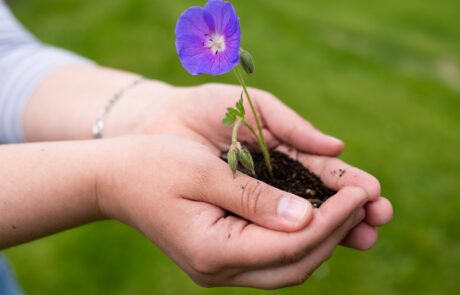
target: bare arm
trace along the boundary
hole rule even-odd
[[[102,218],[98,208],[95,191],[95,171],[98,164],[95,148],[97,145],[86,142],[70,142],[66,143],[47,143],[19,145],[0,146],[0,249],[12,246],[44,236],[52,234],[65,229],[77,226]]]
[[[26,141],[39,141],[85,139],[91,138],[91,128],[103,107],[114,94],[122,87],[139,78],[139,75],[100,66],[84,65],[68,65],[55,70],[41,81],[28,100],[23,119],[25,137]],[[125,124],[120,128],[125,128],[131,124],[139,123],[139,119],[134,116],[123,116],[113,120],[113,116],[117,117],[116,112],[126,111],[127,115],[136,115],[132,113],[141,110],[146,107],[143,98],[152,101],[159,97],[163,96],[170,87],[166,83],[150,80],[126,92],[123,97],[114,107],[107,118],[104,133],[110,132],[110,128],[121,122]],[[148,97],[139,97],[139,91],[148,92]]]

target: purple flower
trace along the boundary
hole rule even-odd
[[[234,8],[231,3],[220,0],[210,0],[204,8],[200,7],[192,7],[186,10],[179,18],[177,23],[175,32],[176,36],[176,46],[179,57],[182,64],[187,71],[193,75],[207,74],[216,75],[227,73],[237,65],[239,61],[239,52],[241,40],[241,35],[239,19]]]

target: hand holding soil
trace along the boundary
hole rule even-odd
[[[366,215],[365,204],[382,202],[374,179],[355,168],[349,167],[337,159],[299,153],[298,158],[315,172],[324,177],[324,181],[338,192],[318,209],[314,209],[306,200],[275,188],[242,173],[238,173],[234,178],[226,163],[218,157],[219,151],[209,145],[204,145],[181,137],[161,135],[111,139],[105,142],[107,159],[100,166],[98,188],[99,203],[106,217],[120,220],[138,229],[153,241],[179,265],[197,283],[204,286],[240,285],[271,289],[301,283],[324,261],[329,258],[336,246],[345,239],[348,245],[358,248],[367,248],[376,243],[368,231],[374,230],[371,226],[387,222],[388,216],[382,219],[367,221],[372,215]],[[335,177],[327,172],[344,167],[350,172],[341,178]],[[357,187],[357,183],[363,184],[363,188]],[[139,183],[134,186],[129,183]]]
[[[158,90],[159,86],[154,81],[132,90],[114,111],[107,125],[107,135],[112,136],[141,133],[148,134],[175,134],[206,145],[217,155],[228,150],[232,131],[231,128],[222,128],[222,117],[228,105],[233,105],[241,93],[240,87],[223,84],[207,84],[195,87],[176,87],[160,85],[162,96]],[[374,201],[366,205],[366,220],[350,233],[350,238],[346,240],[346,244],[358,248],[369,248],[376,239],[376,226],[386,223],[391,217],[391,206],[387,200],[380,197],[380,184],[374,177],[335,158],[343,150],[343,143],[337,139],[324,134],[268,92],[251,88],[255,107],[260,115],[267,144],[270,149],[278,149],[296,159],[318,176],[328,189],[335,192],[346,186],[354,186],[361,187],[369,193]],[[239,140],[247,145],[253,150],[257,150],[258,146],[253,137],[246,129],[240,129]],[[248,114],[248,121],[254,123],[252,115]],[[259,170],[265,169],[263,162]],[[307,191],[307,195],[317,192]],[[287,170],[281,173],[291,173]],[[316,198],[312,194],[311,199]]]
[[[341,141],[323,134],[268,92],[250,88],[255,107],[260,117],[266,142],[270,150],[279,149],[300,162],[318,176],[331,191],[338,192],[318,209],[314,209],[308,201],[270,186],[238,172],[235,178],[225,162],[219,158],[220,154],[228,150],[232,132],[231,128],[223,128],[222,119],[228,106],[234,104],[241,94],[240,87],[221,84],[210,84],[194,87],[174,87],[158,81],[148,81],[130,90],[115,106],[105,122],[104,137],[116,137],[134,134],[143,134],[153,136],[152,140],[102,140],[98,145],[109,141],[113,151],[104,154],[112,156],[107,174],[114,174],[114,184],[106,184],[110,191],[107,195],[118,201],[104,203],[113,205],[108,216],[116,217],[142,231],[153,240],[188,273],[201,284],[214,285],[247,285],[274,288],[299,282],[326,258],[338,243],[358,249],[367,249],[376,243],[377,227],[391,220],[391,206],[387,200],[380,197],[380,185],[374,177],[335,158],[344,149]],[[55,101],[63,101],[56,88],[64,87],[68,93],[77,93],[83,83],[99,90],[102,81],[121,81],[126,74],[110,70],[91,67],[71,66],[52,73],[34,95],[32,103],[40,115],[40,106],[53,97],[50,93],[57,93]],[[58,139],[70,129],[89,126],[94,117],[88,116],[88,123],[76,123],[68,115],[61,125],[54,126],[49,116],[34,124],[25,125],[36,140]],[[257,151],[258,145],[247,129],[241,129],[238,138],[253,151]],[[262,274],[254,269],[266,269],[265,275],[279,274],[276,269],[285,269],[293,274],[274,280],[261,280]],[[293,204],[302,204],[306,214],[295,220]],[[238,270],[255,274],[232,280],[223,274],[235,275]],[[92,100],[105,95],[84,96],[88,104],[100,105]],[[283,265],[270,263],[281,257],[291,257]],[[252,256],[260,260],[245,268],[239,262],[249,262]],[[157,138],[161,133],[181,137],[167,140]],[[348,222],[362,207],[366,215]],[[83,128],[69,134],[78,138],[78,134],[87,134],[88,130]],[[282,196],[290,196],[279,204],[282,217],[278,216],[278,202]],[[323,215],[328,215],[327,226],[315,226],[322,223]],[[222,271],[219,276],[202,275],[217,270]],[[249,112],[247,120],[253,124],[255,120]],[[321,256],[311,254],[315,247]],[[321,236],[316,240],[307,232]],[[264,260],[254,252],[267,255]],[[136,163],[126,168],[123,163]],[[268,265],[278,265],[269,271]],[[304,270],[298,273],[294,265]],[[43,132],[31,132],[37,129]]]

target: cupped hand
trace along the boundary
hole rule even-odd
[[[96,187],[99,207],[106,217],[118,219],[138,229],[154,242],[184,270],[195,282],[203,286],[245,286],[270,289],[299,284],[306,280],[319,265],[331,256],[337,245],[346,237],[349,232],[365,218],[364,205],[375,198],[366,189],[329,182],[339,191],[318,209],[314,209],[308,202],[301,198],[276,189],[239,172],[234,178],[226,163],[219,158],[219,149],[181,137],[162,135],[153,136],[126,137],[99,142],[105,146],[99,167]],[[302,154],[302,161],[321,171],[329,169],[328,160]],[[275,228],[283,231],[268,229]]]
[[[241,87],[223,84],[207,84],[195,87],[172,87],[162,84],[153,84],[145,83],[130,91],[126,98],[120,101],[107,120],[105,134],[109,137],[131,134],[161,134],[172,133],[187,136],[215,146],[223,150],[227,148],[230,142],[231,128],[225,128],[222,123],[227,107],[233,107],[240,97],[241,93]],[[322,133],[268,92],[250,88],[250,92],[256,108],[262,122],[264,134],[268,145],[273,148],[282,142],[301,151],[320,155],[337,156],[343,150],[343,144],[340,140]],[[241,128],[239,139],[250,143],[255,142],[248,131]],[[246,102],[248,121],[255,125],[255,121]]]
[[[377,228],[390,222],[393,216],[393,211],[391,203],[385,198],[381,196],[380,184],[375,177],[334,157],[321,156],[301,153],[286,146],[279,146],[278,150],[287,154],[297,160],[314,173],[319,176],[327,187],[336,191],[349,186],[359,187],[365,190],[371,199],[364,206],[366,213],[365,219],[354,228],[345,238],[342,242],[342,245],[361,250],[366,250],[372,247],[377,241]]]
[[[173,87],[163,84],[146,84],[132,90],[128,97],[120,101],[120,105],[116,107],[108,118],[106,134],[110,136],[133,134],[177,134],[208,145],[218,151],[226,151],[230,142],[231,128],[224,128],[222,121],[227,107],[233,106],[240,97],[241,87],[221,84],[207,84],[196,87]],[[261,118],[267,143],[272,149],[282,143],[291,147],[300,153],[298,159],[316,173],[333,189],[352,185],[363,188],[372,198],[365,206],[366,218],[343,241],[344,245],[358,249],[367,249],[376,243],[377,235],[377,227],[389,222],[392,217],[392,208],[387,199],[380,197],[380,184],[374,177],[365,172],[350,166],[335,158],[343,150],[343,143],[339,140],[322,133],[271,94],[257,89],[249,89],[257,111]],[[257,148],[254,140],[248,131],[242,128],[238,140],[247,142]],[[272,229],[293,230],[299,227],[281,227],[265,222],[266,227]],[[248,120],[254,124],[254,120],[247,105]],[[346,172],[342,174],[339,169]]]

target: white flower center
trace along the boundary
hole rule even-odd
[[[226,45],[224,36],[215,33],[210,36],[207,36],[206,35],[207,39],[204,44],[205,47],[210,49],[213,54],[216,54],[225,51]]]

